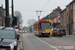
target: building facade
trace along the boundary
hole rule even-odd
[[[5,8],[4,10],[1,6],[0,8],[0,26],[2,26],[2,19],[3,21],[3,26],[5,26],[5,19],[6,13]],[[3,20],[2,18],[3,16]]]
[[[73,24],[72,22],[73,26],[73,33],[75,36],[75,0],[72,2],[73,6]],[[72,20],[72,19],[71,18],[71,20]]]
[[[54,9],[52,13],[49,15],[51,20],[52,20],[53,28],[60,28],[60,13],[62,9],[61,9],[59,5],[58,7]]]
[[[52,25],[54,22],[54,25],[55,23],[54,28],[60,28],[60,16],[58,16],[52,20]]]
[[[66,11],[67,9],[65,8],[63,11],[60,12],[60,28],[65,29],[67,34],[68,33],[68,29],[67,29],[69,26],[67,27],[67,26],[69,23],[67,21],[68,18],[67,18],[67,11]],[[69,16],[68,16],[69,17]],[[69,20],[68,20],[69,21]]]
[[[64,10],[60,12],[60,24],[61,28],[65,29],[67,34],[69,34],[70,31],[70,35],[73,34],[75,34],[75,0],[72,1],[72,2],[68,4]]]
[[[55,27],[55,28],[60,27],[59,23],[60,24],[60,11],[61,11],[61,9],[59,5],[57,8],[54,9],[50,14],[47,15],[46,17],[44,17],[42,19],[49,19],[52,20],[52,25],[54,24],[54,26],[51,27]],[[55,23],[55,24],[54,23]]]

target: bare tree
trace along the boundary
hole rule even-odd
[[[29,19],[27,23],[28,23],[29,28],[29,32],[33,32],[33,25],[36,20],[34,19]]]
[[[36,20],[34,19],[29,19],[28,22],[27,22],[29,26],[32,26],[33,24]]]

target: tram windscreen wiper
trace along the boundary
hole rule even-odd
[[[1,38],[0,44],[2,42],[4,38]]]

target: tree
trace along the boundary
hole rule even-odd
[[[27,23],[28,23],[29,26],[32,26],[35,21],[36,23],[36,20],[34,19],[29,19]]]
[[[17,21],[19,28],[21,26],[22,22],[23,22],[21,13],[19,11],[15,11],[15,16],[17,17]]]
[[[33,32],[33,25],[35,21],[36,23],[36,20],[34,19],[29,19],[27,23],[28,23],[29,28],[29,32]]]

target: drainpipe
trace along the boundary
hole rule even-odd
[[[69,36],[70,34],[70,4],[69,6]]]

